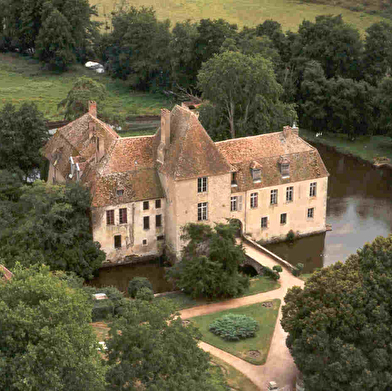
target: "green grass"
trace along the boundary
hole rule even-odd
[[[144,6],[148,7],[153,6],[159,20],[169,19],[174,27],[176,22],[184,21],[188,19],[195,21],[205,18],[217,19],[222,18],[231,23],[235,23],[241,28],[245,26],[256,26],[268,19],[272,19],[281,23],[283,30],[297,31],[299,25],[304,19],[314,21],[316,16],[328,14],[338,15],[342,14],[345,21],[357,27],[362,33],[372,24],[380,20],[378,16],[352,11],[338,6],[321,4],[314,4],[306,2],[286,0],[208,0],[134,0],[129,3],[136,7]],[[109,15],[119,1],[115,0],[90,0],[90,5],[97,5],[99,14],[98,20],[105,21],[105,14]]]
[[[298,278],[305,282],[307,282],[310,277],[311,277],[313,273],[303,273],[305,274],[301,274]]]
[[[202,334],[202,341],[207,343],[227,352],[255,365],[263,365],[266,361],[275,326],[280,305],[280,299],[273,299],[273,307],[269,308],[263,307],[261,303],[218,312],[202,316],[196,317],[190,319],[193,324],[199,328]],[[209,327],[212,322],[224,315],[229,313],[246,315],[251,317],[259,323],[260,327],[255,337],[237,341],[226,341],[209,331]],[[260,351],[260,357],[250,357],[248,354],[249,351]]]
[[[142,115],[160,115],[160,108],[171,108],[171,104],[163,95],[142,93],[131,90],[124,81],[111,79],[107,74],[100,75],[86,69],[80,65],[76,65],[70,70],[62,74],[45,70],[41,66],[36,60],[13,53],[0,53],[0,108],[7,103],[11,103],[17,106],[25,102],[34,102],[43,113],[46,119],[53,120],[63,120],[63,115],[57,108],[58,103],[65,98],[68,92],[72,87],[77,78],[85,75],[94,79],[105,85],[107,92],[103,110],[111,116],[123,120],[127,117]],[[98,107],[98,115],[100,112],[100,107]]]
[[[180,310],[213,303],[218,302],[225,301],[221,299],[212,300],[202,299],[193,299],[188,295],[184,293],[180,292],[174,292],[162,297],[172,300],[176,304],[177,310]],[[265,292],[277,289],[280,287],[279,283],[267,277],[258,276],[251,279],[250,284],[249,290],[239,297],[243,297]]]
[[[234,390],[249,391],[259,391],[259,389],[252,381],[239,371],[232,366],[228,364],[224,361],[212,355],[211,361],[212,365],[218,366],[222,370],[225,377],[229,386]]]
[[[346,154],[351,154],[373,163],[375,157],[387,157],[392,161],[392,138],[384,136],[362,136],[353,141],[348,140],[347,136],[338,134],[329,134],[324,132],[321,137],[316,138],[314,133],[305,129],[300,129],[300,136],[306,140],[312,142],[312,141],[333,147],[339,152]]]

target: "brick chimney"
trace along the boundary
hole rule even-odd
[[[89,101],[88,104],[88,109],[89,113],[95,117],[97,117],[97,105],[95,101]]]
[[[161,144],[162,144],[167,148],[169,147],[170,143],[170,111],[166,109],[162,109],[161,112]]]
[[[288,138],[292,133],[292,128],[289,126],[284,126],[283,129],[283,134],[285,138]]]

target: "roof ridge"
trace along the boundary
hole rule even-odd
[[[112,133],[112,135],[118,138],[120,138],[120,137],[116,131],[110,127],[110,125],[100,120],[96,117],[92,115],[92,114],[88,112],[89,113],[85,113],[91,118],[95,121],[102,126],[111,133]],[[81,118],[84,116],[80,117]]]
[[[154,135],[150,135],[138,136],[134,136],[120,137],[118,140],[136,139],[139,138],[150,138],[155,137],[155,133]]]
[[[242,137],[238,137],[233,139],[229,139],[216,142],[213,143],[217,144],[224,143],[241,140],[253,138],[260,137],[264,136],[277,134],[282,133],[282,131],[278,131],[278,132],[265,133],[251,136]]]

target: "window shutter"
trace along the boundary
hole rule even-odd
[[[242,196],[238,196],[238,211],[241,211],[242,209]]]

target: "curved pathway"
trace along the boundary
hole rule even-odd
[[[280,322],[282,314],[280,308],[266,364],[259,366],[251,364],[230,354],[201,341],[200,347],[230,364],[245,375],[263,391],[267,390],[269,381],[275,381],[280,388],[287,387],[293,387],[297,370],[290,353],[285,343],[287,335],[281,327]],[[288,270],[283,267],[280,279],[280,288],[275,290],[246,297],[230,300],[220,303],[216,303],[187,309],[180,311],[182,319],[186,319],[228,309],[256,303],[277,298],[281,299],[281,304],[283,304],[287,289],[293,286],[304,286],[304,282],[291,274]],[[243,243],[246,253],[251,257],[262,264],[271,268],[279,264],[267,255],[244,243]]]

